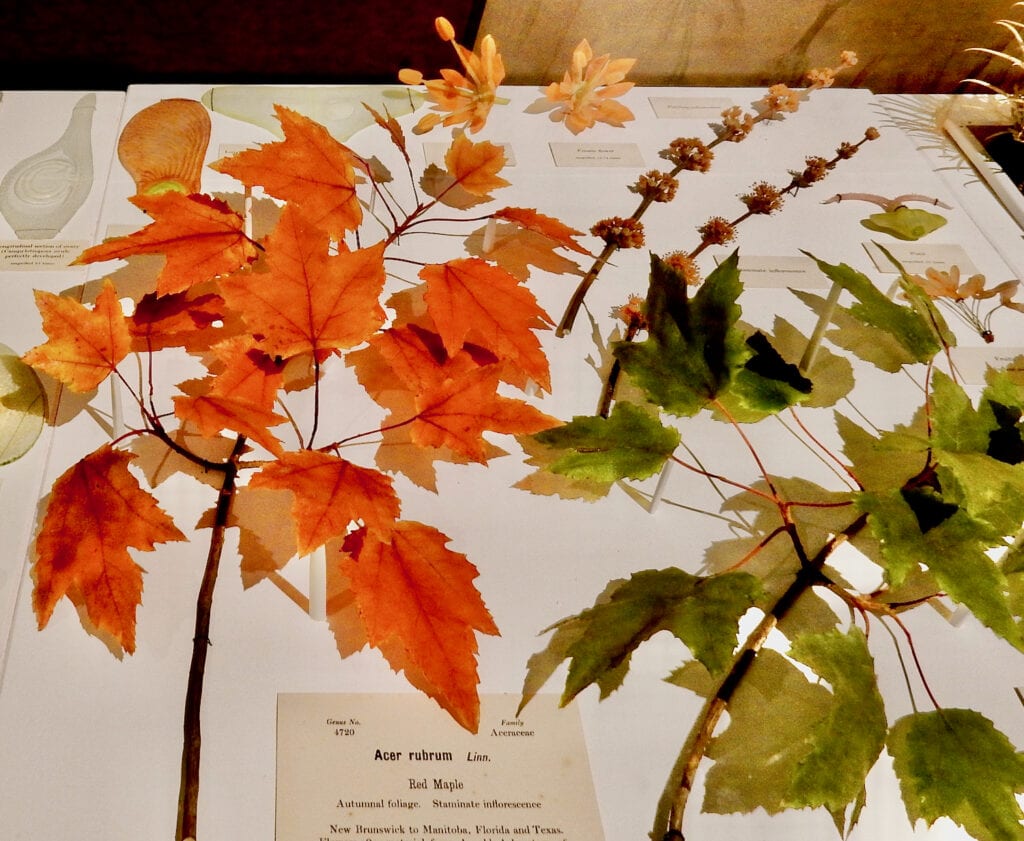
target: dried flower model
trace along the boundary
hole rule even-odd
[[[227,530],[238,529],[242,567],[250,583],[268,579],[293,558],[326,552],[330,599],[325,612],[343,653],[352,628],[465,727],[475,731],[479,715],[476,635],[499,632],[473,583],[477,569],[429,524],[406,520],[391,474],[398,471],[431,490],[437,463],[485,463],[499,452],[486,436],[536,432],[556,422],[525,400],[508,395],[510,388],[550,390],[548,364],[536,333],[551,321],[522,282],[499,264],[471,256],[427,263],[406,243],[432,231],[449,243],[460,214],[444,203],[469,195],[478,206],[504,185],[502,148],[456,133],[444,160],[417,186],[400,124],[389,115],[373,114],[409,179],[403,193],[378,161],[372,165],[311,120],[278,105],[284,139],[219,160],[212,167],[273,200],[270,230],[250,232],[253,222],[223,200],[193,192],[187,178],[171,189],[163,171],[155,194],[144,177],[133,202],[153,219],[139,231],[89,248],[77,262],[100,263],[159,253],[166,261],[126,315],[113,278],[104,278],[91,304],[41,291],[36,296],[47,340],[23,356],[25,362],[77,393],[87,394],[106,382],[131,407],[112,440],[78,460],[55,481],[36,540],[33,605],[42,628],[65,598],[78,608],[84,624],[119,652],[134,653],[144,574],[129,550],[153,551],[158,544],[189,539],[135,474],[140,469],[154,489],[173,471],[215,486],[216,507],[204,524],[210,537],[203,581],[197,599],[193,656],[186,693],[178,840],[197,837],[201,704],[214,588]],[[347,367],[386,417],[353,433],[329,399]],[[572,230],[532,210],[509,208],[466,218],[473,229],[491,215],[551,238],[552,248],[579,249]],[[204,372],[169,394],[164,354],[193,356]],[[142,160],[150,143],[130,141],[135,172],[156,172],[165,160]],[[280,503],[256,515],[253,500],[266,492],[280,495]],[[356,461],[362,443],[371,463]],[[338,608],[354,602],[356,615]]]
[[[425,80],[421,72],[413,69],[402,69],[398,77],[403,83],[415,86],[424,85],[434,113],[430,113],[421,118],[414,128],[415,133],[426,133],[438,125],[451,126],[466,125],[471,132],[478,132],[485,124],[491,108],[499,99],[495,93],[505,76],[504,66],[493,37],[488,34],[482,38],[479,56],[456,42],[454,28],[447,19],[440,17],[435,20],[436,31],[441,39],[452,44],[463,67],[464,73],[451,69],[441,70],[441,79]]]
[[[635,118],[632,112],[624,105],[614,100],[634,87],[633,83],[623,81],[635,62],[633,58],[613,59],[607,54],[595,58],[590,44],[584,39],[574,48],[571,65],[561,82],[552,82],[545,90],[546,98],[554,109],[549,116],[554,121],[562,121],[572,133],[577,134],[601,122],[618,127]]]
[[[965,83],[977,85],[995,93],[1004,98],[1010,109],[1011,132],[1018,141],[1024,141],[1024,92],[1021,82],[1015,81],[1009,87],[999,86],[982,79],[968,78]],[[995,22],[1011,35],[1012,41],[1017,50],[1017,55],[984,47],[972,47],[967,50],[992,56],[1008,63],[1013,71],[1024,72],[1024,39],[1021,34],[1024,30],[1024,22],[1010,19],[1002,19]],[[1015,2],[1011,8],[1024,6],[1023,2]]]

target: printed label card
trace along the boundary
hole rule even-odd
[[[575,706],[559,709],[556,696],[538,694],[517,717],[518,695],[483,695],[479,733],[469,733],[423,695],[405,694],[280,694],[278,700],[277,841],[381,841],[384,837],[396,841],[602,841],[603,836],[579,714]]]

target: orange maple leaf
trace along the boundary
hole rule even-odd
[[[574,237],[581,236],[582,232],[572,228],[555,218],[539,213],[535,209],[526,208],[507,207],[497,211],[492,215],[496,218],[513,222],[522,227],[540,234],[553,240],[562,246],[581,254],[592,256],[592,253],[575,241]]]
[[[287,418],[244,398],[200,391],[199,393],[173,397],[175,414],[180,420],[193,423],[197,431],[203,436],[209,438],[216,436],[228,429],[261,445],[275,455],[282,453],[282,444],[268,429],[286,422]],[[198,384],[186,383],[178,387],[185,389],[197,384],[200,389],[209,385],[209,380],[201,380]]]
[[[272,355],[288,358],[302,354],[345,349],[359,344],[380,327],[386,316],[378,300],[384,285],[383,243],[334,255],[328,253],[329,238],[325,232],[310,224],[289,204],[266,242],[268,273],[236,275],[221,282],[222,293],[230,305],[241,314],[251,331],[262,336],[261,346]]]
[[[349,580],[371,645],[389,653],[389,646],[394,646],[427,683],[422,688],[467,729],[475,733],[479,724],[478,674],[476,664],[477,643],[474,631],[495,635],[499,633],[473,582],[479,572],[465,556],[447,548],[448,538],[434,528],[417,522],[400,521],[387,536],[362,529],[345,539],[342,569]]]
[[[292,513],[297,536],[299,554],[307,555],[331,539],[346,535],[353,520],[360,521],[371,531],[387,533],[393,526],[400,512],[399,500],[392,487],[391,479],[378,471],[360,466],[328,453],[307,450],[282,454],[277,461],[263,467],[250,481],[250,486],[289,490],[294,496]]]
[[[515,365],[542,390],[550,391],[550,373],[547,359],[534,331],[551,323],[550,317],[538,304],[532,293],[507,271],[478,258],[465,258],[424,267],[418,274],[427,284],[425,298],[429,314],[442,338],[449,355],[453,355],[469,340]]]
[[[456,183],[469,193],[478,196],[486,196],[492,191],[509,185],[509,182],[496,174],[504,167],[506,161],[504,148],[486,141],[476,143],[468,139],[463,132],[456,132],[451,145],[445,155],[445,166]]]
[[[128,548],[152,551],[157,543],[186,539],[126,467],[134,456],[104,445],[65,472],[54,484],[36,544],[33,604],[40,630],[46,626],[58,601],[65,596],[85,610],[89,620],[98,630],[109,635],[130,655],[135,649],[136,609],[141,602],[143,569],[131,559]]]
[[[35,290],[35,300],[42,317],[44,331],[49,341],[30,350],[22,357],[24,362],[52,376],[79,394],[89,392],[105,380],[128,354],[131,344],[130,333],[112,282],[106,278],[92,310],[72,298]]]
[[[332,137],[325,127],[289,108],[274,105],[285,140],[261,145],[259,149],[246,150],[213,163],[212,168],[237,179],[250,187],[261,186],[267,194],[302,208],[304,215],[335,239],[341,239],[346,231],[357,229],[362,220],[362,212],[356,192],[355,168],[365,169],[365,165],[349,148]]]
[[[213,292],[198,292],[198,287],[193,287],[187,291],[160,296],[155,293],[148,293],[138,302],[128,322],[132,340],[132,349],[137,352],[151,352],[170,347],[181,347],[189,351],[205,350],[218,341],[220,331],[214,326],[223,324],[226,306],[221,296]]]
[[[256,346],[255,340],[250,336],[238,336],[218,344],[211,349],[214,358],[208,368],[215,376],[208,380],[205,393],[218,396],[228,396],[248,402],[266,411],[271,410],[284,381],[283,362],[275,360]]]
[[[485,463],[488,455],[487,442],[481,437],[485,431],[515,434],[536,432],[562,423],[522,401],[502,396],[497,393],[499,382],[499,366],[495,365],[477,369],[462,377],[449,379],[425,391],[416,401],[418,411],[411,424],[411,438],[417,444],[424,447],[448,447],[472,461]]]
[[[156,291],[161,295],[181,292],[196,284],[227,274],[256,259],[257,249],[243,231],[243,219],[224,202],[202,195],[186,195],[173,191],[158,195],[133,197],[131,201],[154,218],[154,222],[130,235],[109,240],[86,250],[73,263],[87,264],[145,254],[164,254],[167,261],[157,279]]]

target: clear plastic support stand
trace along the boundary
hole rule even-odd
[[[309,606],[308,610],[310,618],[315,621],[324,621],[327,615],[326,606],[326,593],[327,589],[326,580],[326,546],[321,546],[308,556],[309,564]]]

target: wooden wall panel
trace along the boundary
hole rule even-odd
[[[963,53],[965,46],[1006,47],[1008,35],[993,23],[997,18],[1024,14],[1007,0],[745,0],[488,0],[479,32],[495,35],[508,71],[509,84],[542,84],[561,77],[575,44],[585,36],[597,52],[639,59],[630,78],[642,84],[759,85],[777,81],[799,84],[807,67],[833,65],[841,49],[854,49],[863,59],[856,69],[844,77],[845,83],[883,92],[953,92],[962,78],[989,70],[989,78],[1005,78],[1001,65],[992,65],[983,55]]]

